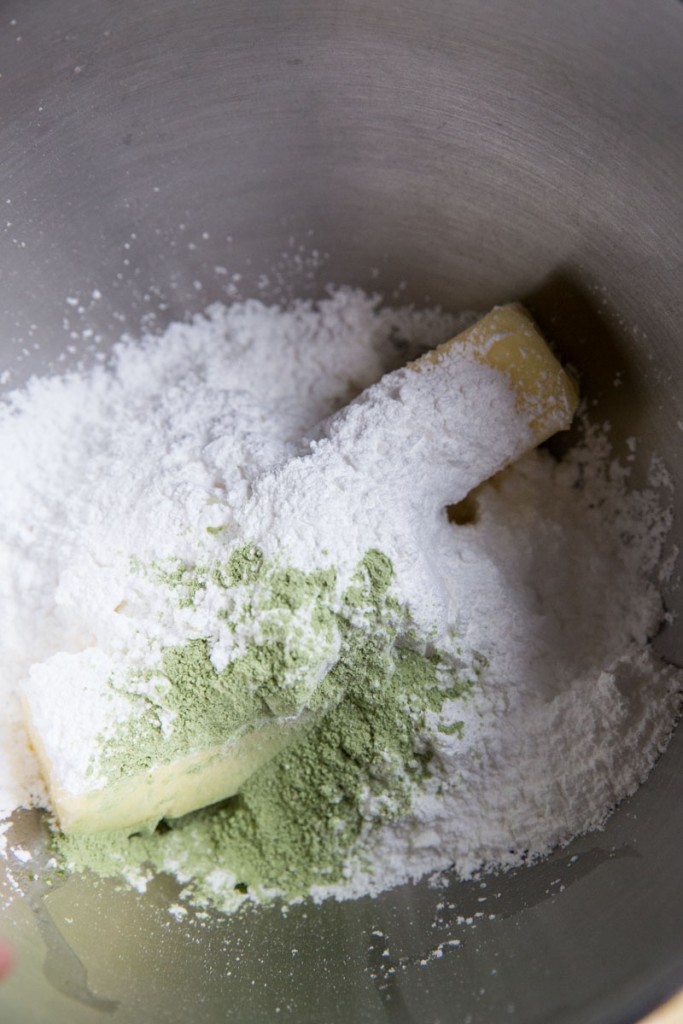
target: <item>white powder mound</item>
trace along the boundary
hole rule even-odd
[[[226,308],[217,304],[188,324],[173,324],[161,338],[116,347],[109,368],[32,381],[25,389],[9,394],[0,408],[0,456],[4,471],[0,494],[0,697],[4,710],[0,725],[0,815],[33,802],[45,805],[45,793],[21,723],[18,688],[32,666],[60,652],[79,652],[99,642],[111,646],[112,613],[129,595],[131,555],[146,563],[173,557],[192,563],[209,537],[205,528],[222,526],[226,510],[244,505],[255,479],[290,455],[298,439],[384,374],[462,329],[473,317],[456,318],[436,312],[378,309],[378,301],[344,288],[316,307],[300,302],[287,311],[252,301]]]
[[[295,453],[299,440],[380,376],[461,330],[472,318],[385,308],[356,290],[342,289],[317,306],[301,303],[284,310],[250,302],[227,308],[216,305],[187,325],[173,325],[162,338],[119,345],[108,368],[40,381],[8,396],[0,410],[0,455],[4,473],[0,499],[0,699],[5,710],[0,726],[0,816],[46,798],[21,725],[17,691],[32,666],[60,652],[73,653],[111,641],[112,610],[135,597],[128,592],[130,555],[149,563],[166,557],[199,560],[214,529],[258,491],[256,480]],[[628,492],[625,471],[613,465],[605,433],[593,428],[562,464],[536,450],[476,492],[474,520],[458,526],[441,517],[429,542],[442,550],[438,573],[451,628],[464,655],[482,654],[489,663],[465,709],[454,702],[453,719],[464,720],[464,739],[436,730],[432,777],[417,789],[409,815],[377,831],[368,805],[368,837],[339,896],[371,892],[454,864],[465,876],[484,864],[510,864],[602,823],[612,807],[642,781],[668,740],[679,703],[682,674],[660,663],[649,644],[665,614],[655,581],[670,523],[658,470],[648,491]]]
[[[483,652],[489,663],[478,684],[476,702],[464,717],[466,746],[446,735],[436,733],[438,754],[431,782],[416,794],[411,815],[367,838],[370,864],[383,863],[383,878],[414,880],[444,864],[446,852],[462,878],[486,867],[511,866],[543,854],[584,832],[601,827],[618,802],[635,791],[667,745],[680,704],[683,672],[661,662],[649,642],[665,615],[659,594],[648,573],[658,559],[670,520],[657,489],[627,493],[609,458],[604,432],[589,431],[585,443],[558,465],[547,452],[534,451],[477,491],[475,522],[453,528],[456,535],[445,553],[454,607],[465,610],[458,620],[464,647]],[[357,894],[383,887],[360,856],[347,889]]]

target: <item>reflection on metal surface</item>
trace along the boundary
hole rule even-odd
[[[683,992],[681,992],[667,1003],[642,1020],[642,1024],[683,1024]]]
[[[67,940],[50,912],[50,897],[64,883],[50,867],[46,844],[46,832],[43,820],[34,814],[17,814],[13,832],[8,836],[10,848],[14,842],[30,853],[31,859],[26,862],[16,861],[12,869],[15,880],[25,902],[31,909],[45,947],[43,970],[46,979],[56,991],[85,1006],[103,1013],[113,1013],[120,1005],[118,1001],[98,997],[89,987],[86,967]]]
[[[496,888],[496,879],[501,885],[500,902],[494,908],[496,919],[512,918],[555,897],[608,862],[639,857],[638,850],[627,844],[609,851],[597,846],[578,854],[557,854],[533,866],[533,885],[529,886],[528,875],[530,868],[523,867],[507,873],[503,876],[493,876],[488,884],[492,888]],[[465,910],[465,916],[471,916],[474,908],[469,906],[470,915]],[[481,905],[476,908],[481,911]]]
[[[367,968],[386,1015],[386,1019],[393,1024],[415,1024],[415,1019],[408,1009],[400,988],[398,972],[402,964],[392,957],[387,936],[377,929],[372,934],[368,949]]]
[[[86,967],[73,950],[53,920],[44,899],[38,902],[29,900],[36,916],[40,933],[46,947],[46,955],[43,969],[46,978],[56,990],[84,1005],[104,1013],[111,1013],[117,1010],[120,1005],[118,1001],[98,997],[89,989]]]
[[[579,853],[566,854],[559,852],[532,867],[522,867],[503,875],[491,875],[463,882],[455,878],[434,894],[435,911],[431,927],[430,945],[410,953],[396,952],[395,946],[405,944],[405,936],[400,934],[393,940],[389,930],[374,929],[369,937],[367,955],[367,970],[391,1024],[413,1024],[414,1018],[406,1005],[402,990],[401,977],[411,968],[424,967],[446,957],[458,960],[465,969],[471,952],[466,947],[474,941],[477,930],[495,927],[497,922],[513,918],[542,904],[555,899],[606,863],[639,857],[637,850],[627,844],[611,851],[596,846]]]

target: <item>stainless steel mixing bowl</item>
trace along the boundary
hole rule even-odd
[[[19,383],[30,371],[49,369],[69,344],[78,358],[86,325],[101,334],[103,346],[146,321],[154,328],[236,291],[274,298],[320,293],[328,279],[391,292],[404,281],[400,298],[476,308],[523,296],[599,402],[596,413],[613,417],[617,439],[634,433],[663,454],[678,485],[677,539],[683,523],[682,346],[683,7],[675,0],[238,0],[2,0],[0,17],[0,290],[2,367]],[[680,731],[647,784],[615,814],[604,831],[578,840],[547,862],[488,882],[488,890],[453,880],[445,894],[420,885],[359,902],[255,911],[230,920],[210,914],[200,927],[168,917],[174,882],[159,878],[144,896],[76,877],[46,893],[40,870],[40,823],[28,814],[15,827],[38,860],[12,866],[24,892],[0,917],[17,950],[18,968],[0,988],[0,1018],[10,1024],[34,1022],[255,1022],[289,1020],[302,1024],[365,1022],[577,1024],[631,1021],[683,982],[683,735]],[[671,659],[683,659],[679,626],[658,640]],[[460,939],[439,957],[428,955],[443,939]],[[12,880],[3,877],[3,904]]]

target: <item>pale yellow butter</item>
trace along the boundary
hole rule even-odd
[[[578,392],[574,382],[551,351],[531,316],[520,303],[511,303],[495,308],[471,327],[428,353],[410,365],[418,370],[429,364],[436,364],[457,353],[458,348],[471,353],[476,360],[501,371],[507,377],[516,397],[517,411],[531,426],[536,446],[554,434],[569,427],[578,403]]]

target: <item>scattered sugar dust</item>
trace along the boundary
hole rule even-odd
[[[670,482],[656,459],[645,489],[628,489],[629,467],[613,460],[607,429],[583,423],[583,436],[560,464],[545,450],[535,451],[479,489],[453,527],[449,549],[442,554],[452,583],[448,594],[462,649],[484,656],[487,666],[464,712],[464,734],[432,728],[430,772],[415,788],[406,813],[392,821],[379,817],[370,799],[358,807],[364,824],[334,883],[310,888],[313,899],[373,893],[454,866],[464,878],[484,867],[511,866],[602,825],[614,806],[644,780],[668,741],[680,705],[681,673],[659,661],[651,642],[666,615],[659,591],[674,563],[666,542],[671,524]],[[0,496],[0,696],[6,711],[0,726],[0,816],[19,806],[46,805],[46,795],[22,729],[18,689],[31,664],[60,651],[78,651],[92,641],[88,617],[73,599],[72,566],[90,558],[116,575],[134,552],[141,559],[195,555],[192,530],[210,523],[225,495],[238,502],[258,475],[289,456],[299,438],[382,375],[464,328],[473,318],[382,307],[377,299],[343,288],[324,301],[271,308],[257,301],[212,307],[188,324],[173,324],[162,337],[118,345],[105,367],[39,380],[6,396],[0,412],[3,487]],[[123,875],[141,889],[152,876],[141,855],[158,870],[172,870],[187,886],[186,899],[230,909],[244,899],[277,896],[277,886],[246,891],[231,867],[229,843],[222,849],[211,809],[137,846],[117,836],[106,856],[82,856],[80,864]]]

